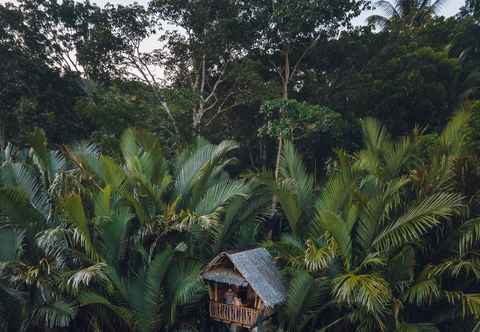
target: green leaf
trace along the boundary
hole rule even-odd
[[[73,320],[77,313],[77,307],[71,303],[66,302],[62,300],[57,300],[55,302],[43,305],[34,312],[34,320],[38,322],[40,325],[45,324],[46,327],[51,328],[63,328],[68,327],[71,321]]]
[[[95,250],[92,242],[92,238],[89,227],[89,223],[85,214],[85,213],[80,195],[74,194],[65,198],[63,204],[66,213],[69,217],[69,219],[77,229],[81,237],[84,246],[87,251],[91,254],[95,254]]]
[[[390,287],[387,281],[380,276],[375,274],[364,274],[360,275],[354,274],[345,274],[337,276],[333,281],[333,288],[332,293],[336,300],[339,304],[356,305],[362,306],[366,311],[376,315],[381,315],[386,312],[388,306],[392,300],[392,296]]]
[[[22,248],[23,237],[23,233],[9,227],[0,227],[0,262],[5,261],[12,261],[17,259],[19,253],[21,252]]]
[[[424,234],[428,231],[441,223],[442,221],[451,216],[462,206],[463,199],[460,195],[453,193],[441,193],[433,194],[408,210],[394,222],[386,227],[382,233],[373,241],[373,245],[377,248],[384,250],[390,249],[420,238]]]

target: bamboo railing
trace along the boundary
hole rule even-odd
[[[210,316],[213,319],[227,323],[240,325],[246,327],[253,327],[257,320],[259,314],[258,310],[246,307],[232,305],[220,303],[218,303],[211,301],[209,306]]]

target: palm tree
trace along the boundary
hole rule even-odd
[[[45,135],[41,130],[35,130],[31,138],[31,149],[21,152],[9,143],[2,152],[2,163],[0,169],[0,234],[1,240],[0,281],[3,294],[0,307],[7,308],[10,314],[3,316],[9,318],[2,322],[7,328],[28,331],[49,328],[66,327],[72,320],[76,312],[74,304],[57,286],[58,276],[61,272],[67,259],[67,249],[66,241],[62,241],[63,227],[56,213],[59,197],[60,188],[66,188],[64,180],[70,177],[71,169],[60,152],[48,150]],[[50,255],[54,252],[60,260],[52,260]],[[74,190],[74,185],[67,188]],[[10,310],[13,306],[17,310]]]
[[[151,253],[147,252],[140,242],[131,247],[127,244],[132,241],[133,235],[127,232],[133,216],[132,211],[124,206],[121,200],[112,196],[110,190],[101,190],[93,203],[95,214],[89,221],[80,195],[68,196],[65,201],[65,213],[77,232],[81,245],[85,251],[77,258],[83,260],[83,264],[78,269],[67,272],[67,276],[64,280],[64,286],[77,296],[78,305],[82,310],[81,315],[91,317],[83,326],[117,326],[134,331],[147,332],[176,325],[178,307],[197,302],[204,290],[199,277],[200,263],[185,258],[181,249],[174,250],[169,246]],[[77,320],[84,320],[82,316]],[[113,314],[113,318],[107,314]]]
[[[424,24],[426,20],[436,14],[446,2],[448,0],[393,0],[393,3],[385,0],[375,1],[374,6],[381,9],[384,12],[385,16],[379,15],[371,15],[368,19],[369,24],[377,25],[384,28],[392,24],[400,24],[401,26],[412,27],[420,26]]]
[[[136,130],[127,130],[121,138],[122,165],[107,156],[84,150],[66,150],[67,158],[73,161],[81,172],[86,191],[65,197],[63,207],[66,218],[74,228],[78,245],[82,251],[84,264],[74,271],[67,284],[75,285],[72,291],[84,295],[79,300],[84,317],[100,306],[114,313],[116,318],[131,330],[152,331],[161,326],[165,329],[178,327],[178,323],[192,321],[191,310],[205,292],[199,278],[200,267],[226,246],[230,248],[240,245],[247,239],[251,242],[262,207],[268,206],[268,200],[255,194],[253,181],[232,179],[224,169],[234,161],[228,154],[236,148],[236,143],[226,141],[214,146],[200,138],[188,149],[177,157],[174,164],[170,165],[163,157],[159,141],[149,133]],[[90,283],[97,280],[102,284],[98,291],[92,292]],[[105,324],[106,316],[99,317],[93,324]],[[250,230],[248,236],[241,236],[246,230]]]
[[[192,313],[204,294],[204,288],[199,278],[200,267],[214,255],[225,248],[241,247],[254,241],[262,208],[266,208],[269,200],[255,192],[254,180],[232,179],[224,169],[235,160],[229,156],[237,144],[227,141],[215,146],[200,138],[171,164],[164,158],[160,144],[152,134],[138,130],[127,130],[121,139],[122,163],[98,152],[95,146],[82,144],[71,148],[63,147],[62,152],[48,150],[45,136],[39,131],[34,133],[31,152],[16,151],[13,146],[7,145],[1,156],[0,209],[0,236],[2,248],[0,270],[0,311],[5,311],[14,304],[21,309],[2,316],[1,325],[9,328],[36,329],[68,327],[72,330],[87,328],[105,330],[146,331],[183,327],[195,317]]]
[[[95,192],[100,188],[108,188],[121,196],[124,203],[134,210],[135,225],[142,240],[154,247],[163,239],[174,239],[173,247],[182,242],[188,243],[188,251],[192,254],[210,257],[218,253],[225,245],[234,246],[235,238],[232,233],[239,231],[239,224],[243,221],[253,225],[261,215],[262,207],[268,203],[266,199],[256,194],[254,181],[231,178],[225,170],[236,160],[229,155],[237,148],[237,144],[231,141],[225,141],[217,145],[211,144],[199,137],[188,149],[176,157],[172,165],[165,159],[158,139],[146,132],[137,130],[127,130],[121,138],[121,148],[124,164],[119,164],[109,157],[88,152],[67,151],[68,158],[77,164],[88,187]]]
[[[468,112],[460,112],[450,123],[440,137],[428,159],[425,155],[422,135],[417,132],[397,142],[393,141],[383,127],[371,119],[363,120],[364,149],[353,157],[339,151],[337,167],[315,199],[302,200],[309,204],[304,211],[314,211],[312,220],[309,212],[304,219],[297,206],[301,197],[307,197],[295,187],[295,183],[312,183],[295,154],[283,152],[284,165],[297,165],[295,176],[286,176],[277,190],[282,191],[282,186],[289,185],[291,193],[278,200],[292,231],[282,236],[280,241],[270,244],[273,252],[290,267],[286,271],[295,270],[284,317],[290,330],[312,329],[314,323],[326,326],[336,325],[359,330],[434,330],[433,322],[423,321],[418,309],[443,302],[445,308],[453,309],[462,302],[464,321],[477,316],[476,294],[459,290],[450,292],[442,287],[438,274],[443,268],[433,269],[434,263],[427,254],[432,239],[457,216],[464,202],[461,194],[452,188],[452,159],[463,154],[468,143]],[[469,244],[477,238],[474,232],[476,221],[466,223],[471,231],[466,236]],[[337,317],[319,313],[337,311]],[[298,312],[291,309],[303,306],[308,309]],[[313,187],[306,185],[307,192],[314,193]],[[318,285],[310,291],[312,282]],[[418,169],[414,174],[410,169]]]

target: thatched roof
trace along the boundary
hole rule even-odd
[[[249,284],[240,274],[233,271],[229,269],[223,268],[215,268],[203,273],[202,277],[207,280],[218,282],[245,287]]]
[[[219,274],[222,276],[217,277],[219,269],[215,266],[225,258],[228,258],[238,271],[242,277],[246,280],[267,307],[272,307],[285,301],[286,296],[286,292],[282,282],[281,276],[270,255],[266,249],[261,248],[249,250],[234,253],[223,252],[213,259],[207,266],[202,275],[205,279],[220,282],[225,282],[226,278],[224,272]]]

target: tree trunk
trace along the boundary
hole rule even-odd
[[[199,135],[200,133],[201,122],[203,110],[203,103],[200,101],[197,106],[193,108],[192,121],[192,128],[195,134],[195,135]]]
[[[288,99],[288,88],[290,77],[290,72],[289,53],[288,49],[284,51],[284,59],[282,83],[282,99],[286,102]],[[274,176],[275,183],[278,183],[280,163],[283,146],[283,138],[281,132],[278,137],[278,146],[275,165]],[[272,197],[272,207],[271,212],[272,220],[275,220],[275,216],[277,212],[277,202],[278,200],[275,194]],[[281,233],[281,224],[279,225],[272,225],[272,228],[269,233],[268,237],[271,239],[273,238],[273,229],[278,227]],[[280,117],[284,111],[282,108],[280,111]],[[280,223],[280,220],[277,222]]]
[[[3,119],[0,119],[0,148],[3,149],[6,145],[7,140],[6,136],[5,123]]]
[[[289,64],[288,53],[286,53],[285,60],[285,71],[284,78],[282,81],[282,99],[285,101],[289,100],[288,99],[288,88],[290,71]],[[278,139],[278,146],[276,159],[275,172],[275,181],[277,182],[278,180],[280,163],[281,155],[283,144],[283,138],[281,133],[280,132]],[[282,113],[286,110],[282,109],[281,108],[280,113]]]
[[[197,106],[193,108],[192,121],[192,127],[195,135],[200,135],[200,128],[205,106],[204,97],[205,88],[206,80],[206,56],[204,53],[201,60],[200,75],[199,97],[199,101]]]

